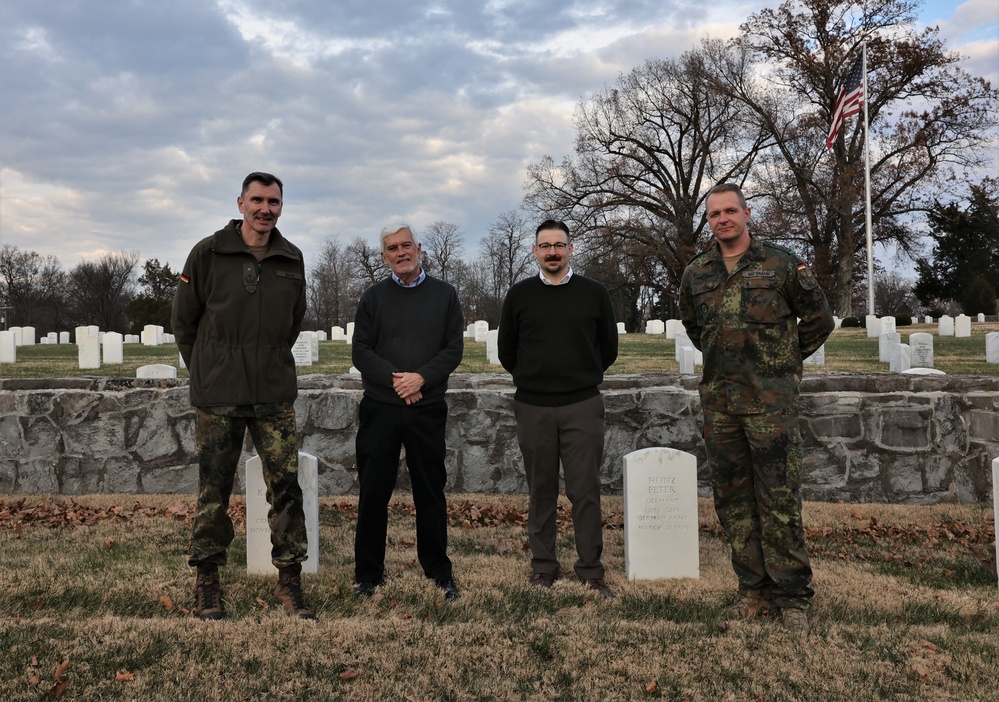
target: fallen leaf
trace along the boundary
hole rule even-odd
[[[68,685],[68,681],[64,681],[55,683],[51,689],[49,690],[49,694],[53,697],[57,698],[61,696],[65,690]]]
[[[39,667],[39,662],[36,654],[32,656],[30,665],[33,667]]]
[[[127,672],[116,672],[116,681],[121,682],[127,682],[133,680],[134,674]]]
[[[103,547],[108,550],[114,547],[117,541],[112,537],[107,537],[103,543]]]
[[[28,681],[30,685],[36,686],[40,683],[40,679],[37,673],[32,673]]]
[[[653,679],[645,686],[645,690],[647,694],[652,694],[656,692],[658,686],[657,683],[657,679]]]
[[[919,661],[912,662],[912,670],[921,678],[925,678],[929,673],[929,669],[923,662]]]
[[[17,538],[21,536],[22,528],[22,524],[21,522],[17,522],[14,526],[13,530],[14,534]]]
[[[167,611],[173,609],[174,605],[173,601],[169,596],[164,594],[160,597],[159,602]]]
[[[64,675],[70,664],[69,658],[67,657],[60,662],[56,668],[54,674],[54,678],[57,682],[61,680],[62,676]]]
[[[920,640],[920,645],[924,648],[932,652],[937,652],[940,648],[928,640]]]
[[[269,610],[269,604],[261,598],[257,596],[256,601],[259,605],[260,605],[262,609],[266,611],[268,608]]]
[[[345,680],[351,680],[357,678],[359,675],[358,671],[354,668],[350,668],[339,675],[340,679]]]
[[[333,596],[339,596],[341,593],[339,586],[334,586],[334,587],[332,592]]]
[[[404,699],[408,702],[422,702],[422,701],[419,697],[414,694],[415,695],[407,695]]]

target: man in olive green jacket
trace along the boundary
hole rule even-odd
[[[750,212],[741,189],[731,183],[713,187],[707,198],[706,215],[717,243],[691,261],[683,273],[679,299],[682,320],[693,345],[704,352],[703,378],[699,388],[704,421],[704,437],[716,511],[731,546],[733,567],[739,582],[739,595],[728,617],[743,618],[780,612],[785,628],[798,639],[808,635],[812,572],[803,534],[800,485],[802,442],[797,419],[797,400],[803,360],[819,348],[835,325],[824,294],[806,264],[788,250],[753,238],[747,228]]]
[[[190,399],[196,410],[195,430],[199,459],[199,495],[194,523],[189,564],[197,569],[195,615],[202,619],[220,619],[225,615],[217,567],[227,563],[227,549],[235,533],[227,510],[245,434],[248,429],[261,460],[268,498],[273,562],[280,574],[275,596],[288,613],[303,619],[315,619],[301,592],[301,563],[306,559],[308,548],[301,489],[298,480],[298,449],[294,405],[297,394],[297,374],[291,349],[300,331],[306,308],[304,261],[301,251],[281,235],[276,226],[283,204],[283,184],[274,175],[253,172],[245,178],[237,204],[243,216],[195,245],[184,266],[173,304],[172,325],[180,352],[190,372]]]

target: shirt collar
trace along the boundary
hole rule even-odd
[[[425,280],[426,276],[425,270],[421,268],[420,273],[413,281],[408,284],[404,283],[394,272],[390,273],[392,279],[399,285],[406,288],[413,288],[421,284]]]
[[[568,266],[566,275],[556,283],[553,283],[547,278],[539,266],[539,276],[543,284],[550,286],[563,285],[568,283],[573,274],[572,266]]]

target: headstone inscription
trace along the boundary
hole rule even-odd
[[[825,353],[824,344],[809,356],[803,360],[803,365],[824,366],[825,364]]]
[[[910,356],[912,368],[933,368],[934,359],[933,348],[933,335],[925,332],[917,332],[909,335]]]
[[[150,365],[141,366],[136,369],[136,378],[142,378],[177,379],[177,367],[167,364],[148,364]]]
[[[697,494],[697,461],[694,455],[670,448],[645,448],[628,454],[623,458],[625,545],[625,567],[629,580],[643,579],[699,577]]]
[[[483,320],[477,320],[474,322],[475,326],[475,342],[485,342],[489,329],[488,322]]]
[[[891,356],[891,351],[892,347],[901,343],[901,335],[893,331],[884,333],[879,336],[879,361],[883,363],[890,362]]]
[[[301,332],[292,348],[292,352],[294,360],[296,366],[311,366],[313,362],[312,341],[309,332]]]

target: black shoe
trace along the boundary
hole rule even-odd
[[[442,583],[437,584],[444,593],[445,599],[450,600],[455,600],[460,598],[461,594],[453,580],[448,580]]]
[[[603,599],[614,599],[614,594],[613,593],[602,578],[593,578],[582,580],[583,584],[590,589],[598,593]]]
[[[534,572],[531,577],[530,584],[533,587],[537,587],[545,589],[551,589],[558,576],[554,574],[539,572]]]
[[[354,595],[371,597],[375,594],[376,588],[382,583],[370,582],[357,582],[354,586]]]

